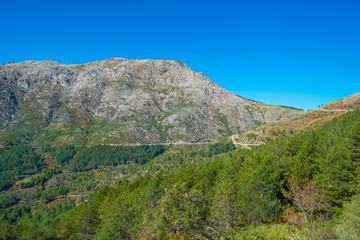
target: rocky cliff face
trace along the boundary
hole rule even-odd
[[[177,142],[200,142],[215,141],[227,135],[253,128],[265,123],[269,123],[289,118],[302,113],[300,111],[257,103],[237,96],[222,88],[207,78],[201,73],[194,72],[184,64],[176,61],[146,60],[133,60],[118,58],[107,59],[107,60],[80,65],[66,65],[52,61],[29,61],[18,63],[0,65],[0,141],[9,143],[16,141],[31,141],[35,144],[48,142],[57,143],[116,144]]]

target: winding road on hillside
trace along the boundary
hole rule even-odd
[[[211,141],[207,142],[193,142],[195,143],[187,142],[174,142],[156,143],[152,143],[148,144],[144,143],[120,144],[105,144],[103,145],[118,146],[137,146],[146,145],[150,146],[159,145],[166,145],[164,146],[173,145],[201,145],[206,144],[215,143],[218,141]]]
[[[264,142],[252,143],[241,143],[236,141],[235,138],[238,135],[232,135],[231,138],[234,145],[236,145],[248,148],[252,146],[257,146],[265,144]],[[331,109],[333,110],[325,109],[314,109],[315,111],[332,112],[344,112],[355,111],[351,109]]]
[[[117,146],[131,146],[150,145],[148,146],[155,145],[166,145],[164,146],[173,145],[191,145],[195,144],[200,145],[212,143],[216,143],[216,141],[212,141],[214,142],[198,142],[194,143],[188,142],[173,142],[171,143],[167,142],[163,143],[143,144],[139,143],[127,144],[106,144],[104,145]],[[252,143],[240,143],[235,140],[236,135],[232,135],[231,138],[234,145],[236,145],[248,148],[252,146],[257,146],[265,144],[264,142]],[[349,110],[343,109],[331,109],[333,110],[325,109],[314,109],[315,111],[334,112],[344,112],[355,111],[352,109],[347,109]],[[4,146],[0,145],[0,148],[7,147],[5,146]],[[41,148],[39,147],[32,147],[35,148]]]
[[[345,112],[354,111],[351,109],[347,110],[343,109],[335,109],[331,110],[325,109],[314,109],[318,111],[331,112]]]
[[[264,142],[252,143],[240,143],[235,140],[236,135],[232,135],[232,137],[231,138],[234,145],[238,145],[240,146],[249,148],[251,146],[257,146],[265,144]]]

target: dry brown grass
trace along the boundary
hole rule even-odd
[[[338,110],[352,110],[360,107],[360,93],[356,93],[354,94],[339,100],[331,102],[315,110],[308,111],[301,115],[293,118],[273,123],[260,126],[254,129],[243,133],[237,138],[241,142],[247,142],[247,143],[264,141],[275,138],[282,135],[288,135],[297,133],[305,129],[314,129],[321,126],[326,122],[331,120],[335,117],[345,114],[348,111],[335,111]],[[257,134],[257,139],[251,138],[250,140],[249,136],[253,136]],[[332,112],[323,110],[336,110]]]

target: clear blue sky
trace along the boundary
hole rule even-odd
[[[291,0],[203,1],[159,1],[155,0],[83,1],[71,0],[55,1],[27,1],[2,1],[0,19],[2,24],[0,32],[0,63],[50,59],[65,63],[82,63],[114,57],[120,57],[138,59],[165,59],[182,61],[196,71],[202,72],[212,80],[227,89],[241,96],[275,105],[289,105],[306,109],[311,109],[331,100],[335,100],[360,91],[360,1],[337,0],[339,1],[325,0]]]

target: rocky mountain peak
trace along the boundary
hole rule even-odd
[[[85,64],[63,64],[53,61],[28,61],[21,63],[0,65],[0,119],[1,133],[0,140],[7,141],[24,138],[24,136],[17,136],[16,132],[22,129],[36,142],[86,142],[86,144],[126,144],[145,143],[214,141],[233,133],[253,128],[259,125],[285,119],[300,114],[301,111],[258,103],[236,96],[205,77],[202,73],[195,72],[181,62],[164,60],[136,60],[120,58],[110,58],[103,61],[92,62]]]

